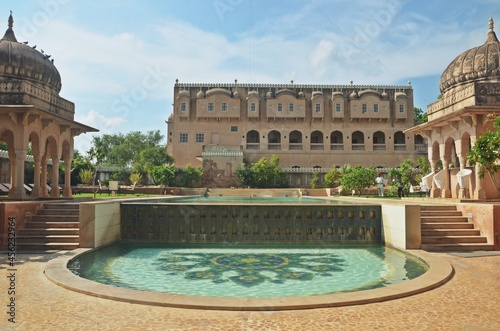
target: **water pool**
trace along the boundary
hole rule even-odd
[[[378,288],[400,283],[417,277],[426,272],[427,266],[424,262],[406,253],[383,246],[327,246],[303,245],[299,247],[286,246],[224,245],[151,245],[119,243],[89,252],[76,257],[68,263],[68,268],[76,275],[100,283],[137,290],[211,297],[244,298],[295,297],[357,291]]]

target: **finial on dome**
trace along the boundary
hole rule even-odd
[[[496,35],[494,31],[494,22],[492,17],[490,17],[489,22],[489,31],[487,36],[486,43],[499,42]]]
[[[13,31],[13,22],[12,11],[10,11],[10,14],[8,20],[8,28],[3,37],[1,40],[4,40],[13,42],[17,42],[17,40]]]
[[[8,27],[11,31],[13,27],[13,21],[12,10],[10,10],[10,15],[8,19]]]
[[[494,29],[494,22],[492,17],[490,17],[489,22],[489,31],[493,31]]]

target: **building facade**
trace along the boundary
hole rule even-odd
[[[407,135],[403,131],[414,126],[413,107],[413,90],[411,84],[400,86],[321,85],[277,84],[240,84],[236,80],[234,84],[187,84],[175,82],[173,112],[168,121],[168,153],[174,157],[176,165],[183,166],[190,164],[203,167],[218,176],[231,176],[234,168],[243,162],[253,163],[264,157],[279,156],[281,165],[287,172],[297,174],[292,180],[292,185],[307,185],[307,174],[316,171],[325,172],[333,167],[348,164],[352,166],[373,166],[387,168],[398,166],[405,158],[415,159],[417,155],[416,146],[413,134]]]
[[[472,168],[467,161],[467,154],[477,139],[489,130],[494,130],[493,121],[496,116],[500,116],[500,43],[494,31],[494,23],[491,17],[489,23],[489,30],[484,44],[465,51],[454,59],[443,72],[440,82],[441,98],[427,107],[428,122],[407,130],[405,134],[418,134],[428,139],[428,158],[433,171],[426,177],[430,179],[428,183],[432,197],[453,198],[488,199],[500,199],[500,192],[495,188],[492,180],[487,175],[483,180],[479,175],[479,164]]]

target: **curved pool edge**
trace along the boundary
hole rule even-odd
[[[44,273],[49,280],[62,287],[73,291],[96,297],[131,303],[159,306],[183,308],[215,310],[251,311],[293,310],[319,308],[336,307],[365,304],[386,301],[405,297],[428,291],[442,285],[452,278],[454,273],[453,267],[445,260],[437,256],[421,250],[408,250],[407,252],[425,261],[429,266],[429,270],[424,274],[412,280],[382,288],[353,292],[297,297],[255,298],[233,298],[194,296],[127,289],[99,283],[82,278],[72,273],[67,267],[68,261],[77,256],[91,249],[77,249],[46,263]]]

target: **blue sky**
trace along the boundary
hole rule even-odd
[[[455,0],[431,1],[399,0],[378,1],[370,0],[144,0],[1,0],[6,30],[9,10],[13,10],[15,34],[19,42],[26,41],[51,55],[62,77],[61,96],[76,104],[75,119],[109,134],[156,130],[166,135],[165,121],[172,112],[173,86],[176,79],[184,83],[209,82],[229,83],[237,79],[241,83],[287,83],[292,81],[303,84],[369,84],[385,85],[413,83],[415,106],[424,109],[438,97],[439,79],[446,66],[463,51],[482,44],[486,37],[490,15],[496,20],[496,31],[500,34],[500,0]],[[75,138],[75,149],[84,152],[90,147],[92,133]]]

